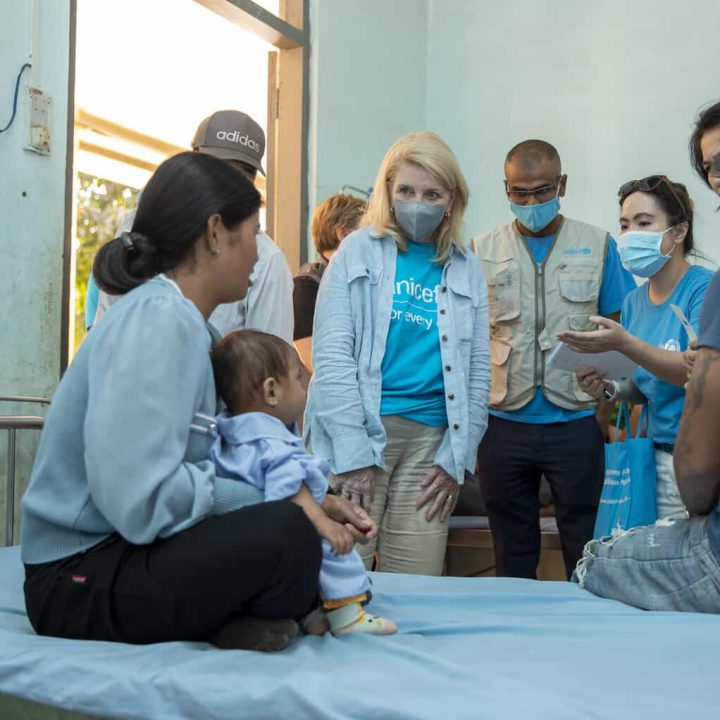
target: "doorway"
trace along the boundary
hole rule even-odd
[[[284,252],[293,271],[301,264],[307,213],[306,162],[307,62],[309,38],[306,21],[308,0],[153,0],[152,4],[144,0],[77,0],[76,20],[72,242],[66,287],[66,359],[70,360],[93,321],[92,298],[88,303],[88,283],[95,253],[101,245],[117,235],[125,217],[135,207],[138,194],[156,167],[167,157],[188,149],[199,121],[218,109],[239,109],[253,117],[266,132],[265,178],[258,174],[258,187],[265,200],[264,226]]]

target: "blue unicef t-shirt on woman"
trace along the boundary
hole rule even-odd
[[[654,346],[665,350],[682,352],[687,348],[689,340],[686,331],[669,306],[673,304],[679,307],[697,332],[702,304],[713,273],[704,267],[691,266],[665,302],[656,305],[650,300],[648,284],[639,287],[627,296],[622,311],[621,322],[628,332]],[[664,381],[641,367],[634,372],[633,381],[647,399],[649,423],[647,435],[656,443],[674,444],[684,404],[685,392],[683,388]]]
[[[393,302],[384,358],[381,367],[382,377],[381,416],[397,415],[422,424],[438,427],[448,424],[437,321],[437,293],[441,284],[443,267],[433,261],[437,251],[435,244],[408,242],[406,252],[398,252],[395,277]]]

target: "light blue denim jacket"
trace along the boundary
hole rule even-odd
[[[384,356],[392,306],[397,254],[397,245],[391,237],[374,237],[366,226],[344,239],[324,274],[318,294],[313,333],[313,376],[310,384],[305,423],[306,440],[311,444],[313,453],[327,459],[335,474],[370,466],[385,467],[383,457],[386,435],[379,413],[382,387],[381,365]],[[434,460],[459,483],[463,483],[465,470],[474,472],[477,447],[487,427],[488,401],[490,380],[489,325],[486,282],[478,261],[471,252],[454,250],[443,268],[441,290],[438,296],[438,326],[449,425]]]

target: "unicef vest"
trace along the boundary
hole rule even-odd
[[[582,391],[573,373],[547,368],[550,351],[558,344],[557,333],[563,330],[595,330],[588,317],[597,315],[600,288],[609,235],[601,229],[575,220],[564,218],[543,264],[536,263],[530,249],[513,222],[499,227],[473,240],[474,249],[487,278],[491,329],[492,382],[490,396],[490,406],[502,411],[512,411],[522,408],[534,398],[537,387],[541,387],[549,401],[562,408],[576,410],[592,408],[596,402]]]

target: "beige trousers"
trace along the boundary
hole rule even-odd
[[[370,514],[379,527],[379,534],[376,540],[366,545],[355,545],[367,568],[371,570],[374,554],[378,556],[376,571],[432,575],[440,576],[443,570],[448,528],[448,521],[440,522],[436,516],[430,523],[424,518],[430,504],[417,511],[415,505],[422,492],[421,484],[430,468],[446,430],[446,427],[431,427],[396,416],[387,416],[382,418],[387,434],[387,443],[384,454],[387,471],[377,471]]]

